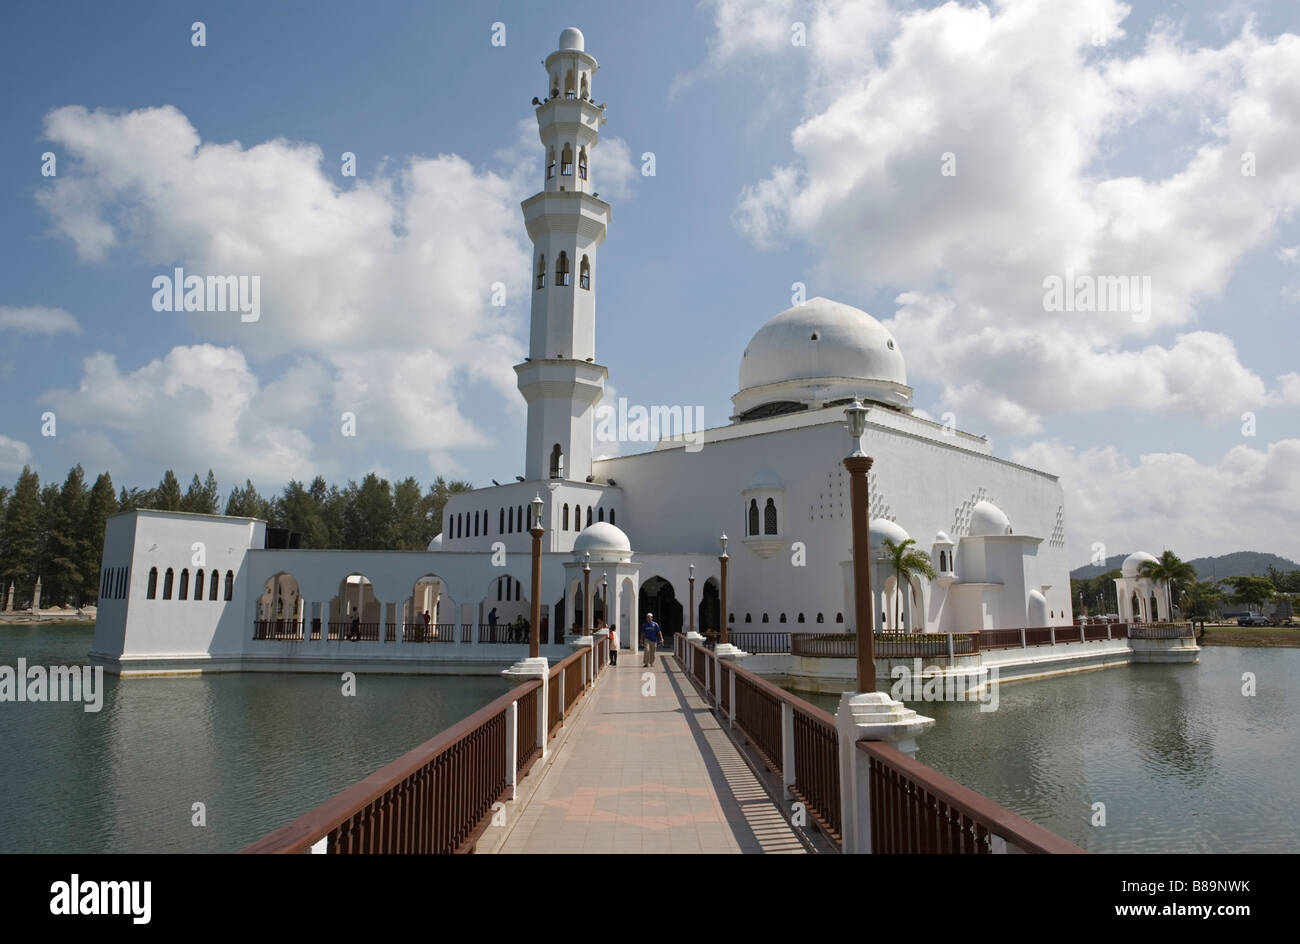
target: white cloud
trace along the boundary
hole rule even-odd
[[[855,293],[899,286],[903,308],[891,324],[904,350],[925,353],[908,361],[915,376],[944,384],[952,408],[995,428],[1035,431],[1047,414],[1104,409],[1127,383],[1152,411],[1224,413],[1292,399],[1241,364],[1230,338],[1193,329],[1199,304],[1223,290],[1241,258],[1276,239],[1278,224],[1300,209],[1300,115],[1300,36],[1258,37],[1249,23],[1220,48],[1196,48],[1162,25],[1131,55],[1100,44],[1122,35],[1128,8],[1112,0],[1042,0],[890,11],[885,4],[723,2],[715,3],[714,63],[721,66],[747,55],[777,56],[779,21],[803,16],[811,21],[805,117],[791,136],[797,158],[743,189],[732,222],[759,247],[774,248],[794,239],[809,244],[821,261],[820,279]],[[1067,274],[1150,276],[1153,299],[1146,319],[1119,311],[1085,316],[1044,311],[1043,279]],[[1147,178],[1105,169],[1117,152],[1147,153],[1145,134],[1166,140],[1170,121],[1191,141],[1171,169]],[[955,156],[956,176],[940,173],[944,154]],[[1255,175],[1243,175],[1243,154],[1253,155]]]
[[[0,471],[11,474],[20,472],[22,468],[31,462],[31,449],[27,444],[4,435],[0,434]]]
[[[62,309],[36,306],[32,307],[18,307],[0,306],[0,330],[10,330],[18,333],[51,335],[61,333],[80,334],[81,328],[75,318]]]
[[[1271,552],[1300,561],[1300,439],[1284,439],[1259,448],[1242,444],[1229,449],[1219,462],[1204,463],[1182,453],[1150,453],[1132,461],[1111,446],[1080,451],[1056,441],[1042,441],[1011,452],[1013,461],[1059,474],[1067,496],[1066,524],[1069,559],[1074,567],[1090,560],[1092,542],[1104,542],[1108,555],[1142,549],[1156,554],[1168,547],[1184,559],[1236,550]]]
[[[525,152],[521,140],[497,156],[511,161],[503,174],[476,167],[456,155],[411,158],[397,171],[354,180],[345,188],[317,146],[278,139],[245,148],[238,142],[206,144],[184,114],[170,106],[118,114],[69,105],[47,114],[44,134],[69,155],[38,197],[58,234],[69,238],[84,260],[102,260],[111,252],[130,253],[157,265],[160,276],[182,264],[187,274],[260,276],[261,320],[244,325],[235,313],[158,314],[159,318],[188,318],[201,338],[231,347],[177,347],[162,359],[123,376],[111,358],[90,358],[81,386],[120,391],[116,419],[126,422],[123,404],[147,397],[153,384],[180,381],[172,365],[197,358],[222,397],[236,396],[235,422],[204,412],[217,390],[192,391],[182,382],[169,402],[171,422],[216,423],[230,458],[251,446],[267,469],[301,469],[314,450],[307,429],[325,428],[337,439],[339,410],[355,410],[361,431],[408,450],[450,450],[483,444],[483,438],[462,410],[466,388],[476,383],[496,391],[512,410],[518,397],[511,365],[522,359],[521,326],[528,313],[529,250],[518,207],[540,173],[535,146]],[[288,354],[299,358],[291,376],[272,381],[250,402],[259,384],[249,364]],[[69,406],[70,420],[87,424],[105,409],[65,391],[50,395]],[[159,437],[169,451],[173,446],[154,426],[137,431],[140,438]],[[615,187],[621,173],[617,141],[612,146]],[[154,289],[142,283],[139,302],[147,304]],[[497,287],[504,287],[505,307],[493,306]]]

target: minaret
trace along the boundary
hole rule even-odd
[[[564,29],[558,49],[546,58],[547,90],[535,109],[543,153],[544,189],[521,204],[533,248],[530,290],[532,295],[529,357],[516,367],[519,388],[528,405],[526,479],[558,478],[584,482],[591,473],[594,408],[603,392],[607,369],[595,363],[594,334],[597,249],[604,240],[611,207],[592,192],[593,153],[604,118],[604,108],[595,104],[591,98],[592,79],[598,67],[595,58],[585,52],[583,35],[577,28]]]

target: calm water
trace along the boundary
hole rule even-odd
[[[443,677],[358,676],[356,697],[343,697],[337,675],[244,674],[195,678],[118,680],[106,674],[103,707],[99,713],[84,712],[80,704],[0,702],[0,852],[228,852],[237,850],[306,811],[504,693],[510,686],[498,677]],[[14,667],[19,656],[41,665],[84,664],[94,635],[90,628],[12,627],[0,627],[0,664]],[[207,826],[192,826],[192,805],[206,803]]]
[[[918,760],[1092,852],[1260,853],[1300,851],[1300,654],[1300,650],[1205,647],[1199,665],[1138,665],[1002,686],[999,710],[981,714],[975,704],[911,704],[920,712],[937,719],[936,727],[918,740]],[[1105,803],[1106,826],[1091,826],[1092,803]],[[1256,674],[1257,695],[1241,695],[1245,671]],[[833,713],[839,697],[802,695]]]

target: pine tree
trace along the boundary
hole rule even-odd
[[[90,491],[85,515],[81,526],[85,555],[81,568],[83,575],[98,575],[101,569],[106,520],[118,511],[118,505],[111,478],[106,472],[99,475]],[[98,583],[88,583],[85,587],[87,598],[98,599]]]
[[[39,477],[29,466],[25,466],[6,505],[3,532],[0,536],[0,581],[4,581],[0,592],[7,594],[10,581],[15,584],[15,606],[29,599],[35,582],[41,543],[42,510]]]
[[[210,468],[206,481],[201,483],[197,474],[195,474],[181,502],[181,510],[191,512],[214,515],[218,513],[218,487],[214,474]]]
[[[423,498],[418,481],[413,476],[396,483],[393,492],[394,518],[394,541],[392,548],[400,550],[425,550],[432,535],[425,536],[428,527],[423,515]]]
[[[271,517],[271,505],[259,495],[251,480],[246,480],[246,485],[242,488],[236,487],[231,490],[227,503],[225,514],[229,516],[257,518],[265,520]]]
[[[87,539],[83,529],[88,503],[88,496],[82,467],[79,463],[70,470],[49,511],[46,540],[48,565],[43,585],[52,606],[68,602],[78,605],[83,602],[83,587],[88,582],[94,586],[96,575],[86,575],[82,570],[88,555]]]
[[[183,497],[179,483],[173,471],[168,468],[154,493],[151,507],[158,510],[175,511],[181,510]]]

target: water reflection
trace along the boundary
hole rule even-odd
[[[999,710],[983,714],[971,703],[915,703],[911,706],[937,719],[937,726],[919,740],[919,760],[1093,852],[1294,852],[1300,849],[1300,827],[1292,812],[1300,801],[1300,780],[1294,773],[1300,746],[1300,650],[1206,648],[1198,665],[1136,665],[1045,680],[1002,685]],[[1257,695],[1242,695],[1242,675],[1256,673]],[[803,696],[834,713],[838,696]],[[1104,804],[1105,825],[1092,825],[1099,811],[1093,804]]]

